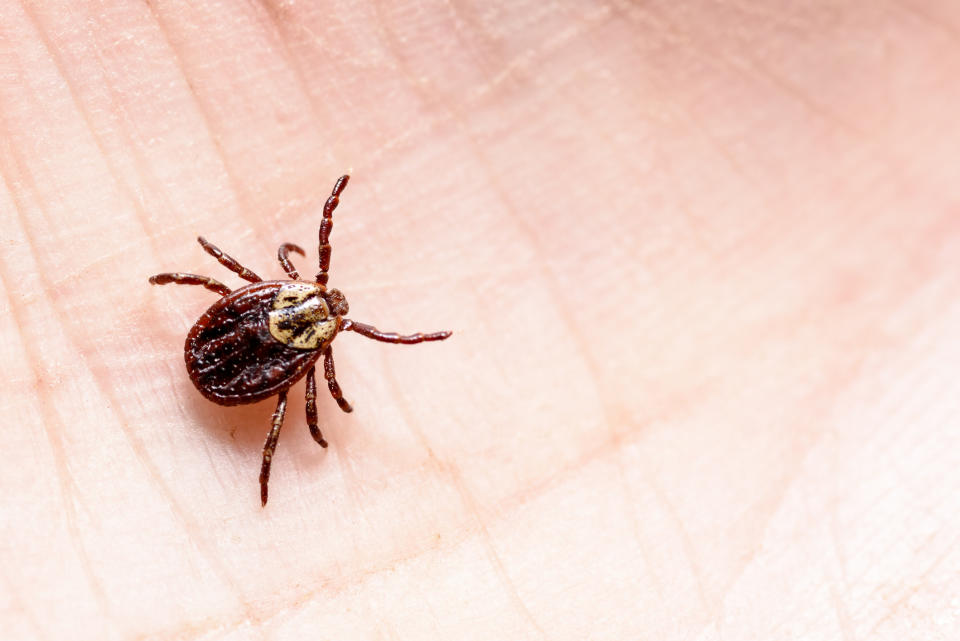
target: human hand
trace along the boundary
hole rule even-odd
[[[943,26],[960,21],[954,6],[823,3],[801,7],[688,3],[334,5],[291,2],[246,3],[14,3],[3,8],[3,246],[0,250],[7,451],[2,508],[4,638],[322,638],[483,639],[946,638],[956,628],[958,444],[958,274],[956,41]],[[335,341],[339,382],[357,411],[345,416],[320,389],[320,422],[330,448],[320,449],[306,431],[301,384],[293,388],[273,468],[270,503],[261,510],[256,476],[274,402],[226,409],[203,400],[188,381],[180,352],[185,332],[216,296],[199,288],[150,288],[145,278],[161,271],[190,271],[241,284],[195,245],[199,233],[265,277],[283,276],[273,256],[282,241],[306,247],[296,266],[311,275],[320,209],[334,179],[351,168],[354,177],[335,216],[331,284],[349,296],[352,317],[398,331],[454,329],[447,342],[400,349],[344,334]]]

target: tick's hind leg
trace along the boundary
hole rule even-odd
[[[349,413],[353,411],[352,407],[343,397],[341,389],[336,380],[332,350],[332,347],[328,346],[324,352],[324,371],[330,393],[339,406],[342,411]]]
[[[262,504],[264,507],[268,499],[268,483],[270,475],[272,458],[276,447],[286,408],[286,392],[280,392],[278,404],[272,418],[272,425],[264,445],[262,464],[259,480],[261,489],[261,498]]]
[[[261,278],[253,272],[239,264],[236,260],[224,253],[218,248],[204,239],[203,237],[198,237],[198,241],[206,252],[215,258],[223,265],[244,279],[251,282],[262,282]]]
[[[415,344],[423,342],[427,342],[444,340],[452,335],[452,331],[443,331],[425,334],[420,332],[410,335],[402,335],[391,332],[383,332],[370,325],[346,319],[345,319],[341,327],[342,330],[353,331],[367,337],[378,341],[396,344]]]
[[[162,273],[149,277],[149,283],[159,285],[173,283],[177,284],[200,285],[223,296],[228,295],[231,291],[227,286],[211,278],[203,276],[185,273]]]
[[[308,425],[311,435],[318,444],[324,448],[329,447],[318,426],[318,418],[316,402],[317,393],[315,375],[315,367],[311,367],[306,377],[306,391],[305,395],[306,407],[306,413]]]
[[[289,259],[289,252],[292,251],[301,255],[305,256],[304,250],[296,244],[290,243],[285,243],[278,248],[278,259],[286,274],[293,280],[300,280],[299,274]]]

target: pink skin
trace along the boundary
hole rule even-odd
[[[960,40],[960,4],[945,1],[777,3],[566,3],[80,2],[6,3],[0,11],[0,170],[3,176],[0,272],[5,458],[0,470],[0,628],[5,638],[83,638],[602,639],[947,638],[957,630],[960,352]],[[187,271],[242,285],[193,241],[199,233],[265,278],[282,278],[276,247],[289,240],[308,250],[290,258],[302,275],[314,275],[320,210],[337,175],[353,174],[335,217],[330,285],[344,290],[354,317],[388,331],[455,330],[447,342],[398,348],[345,332],[334,341],[339,382],[356,411],[344,415],[319,385],[319,424],[331,447],[320,449],[305,427],[302,384],[293,388],[273,467],[270,504],[261,510],[256,474],[275,401],[227,409],[201,399],[184,372],[181,345],[190,325],[217,296],[201,287],[149,287],[153,272]]]

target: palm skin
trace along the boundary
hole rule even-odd
[[[7,385],[0,395],[7,447],[0,512],[4,638],[658,639],[949,638],[957,591],[958,389],[960,262],[958,131],[960,52],[948,26],[960,21],[952,3],[821,2],[794,8],[681,2],[332,5],[325,3],[65,3],[5,4],[0,123],[4,127],[0,329]],[[294,387],[272,470],[270,503],[261,510],[256,478],[273,402],[225,409],[202,399],[183,371],[182,337],[216,295],[201,288],[151,289],[147,275],[178,268],[240,286],[192,242],[201,233],[266,279],[284,277],[275,257],[279,243],[300,243],[309,256],[292,258],[301,273],[313,273],[318,219],[332,179],[350,169],[354,179],[336,215],[330,285],[345,291],[354,316],[398,332],[452,328],[452,340],[405,350],[346,335],[336,338],[338,379],[356,411],[348,415],[319,395],[319,420],[330,447],[321,449],[306,429],[301,386]]]

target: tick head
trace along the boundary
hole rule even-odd
[[[325,293],[325,298],[330,310],[331,314],[335,316],[345,316],[349,311],[349,306],[347,300],[340,290],[336,289],[331,289]]]

